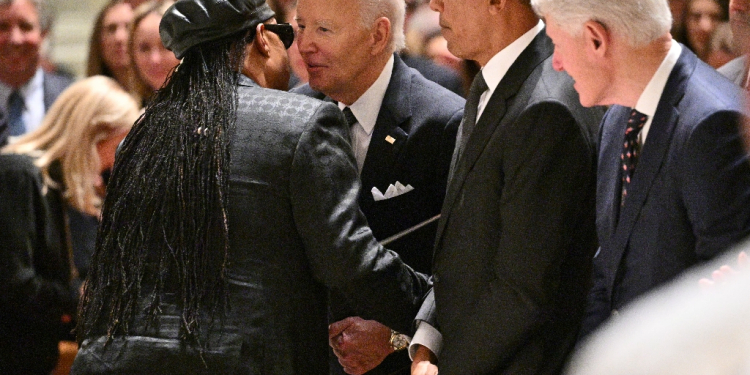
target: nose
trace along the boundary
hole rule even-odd
[[[297,29],[295,37],[295,42],[296,42],[299,53],[303,56],[308,53],[312,53],[314,50],[314,44],[309,36],[308,37],[303,29]]]
[[[443,10],[443,1],[441,0],[430,0],[429,5],[430,9],[437,12],[442,12]]]
[[[9,39],[12,44],[23,44],[24,34],[20,29],[20,28],[16,26],[12,26],[10,30],[10,32]]]
[[[713,17],[706,15],[701,16],[701,17],[699,25],[701,30],[707,33],[711,33],[713,31],[714,27],[714,23],[712,18]]]
[[[564,71],[564,68],[561,60],[559,57],[557,52],[555,51],[553,54],[552,66],[556,71],[560,72]]]
[[[157,49],[155,49],[150,53],[149,58],[149,60],[152,64],[157,65],[161,62],[162,58],[162,52]]]
[[[128,33],[128,27],[126,26],[122,26],[117,28],[115,35],[115,39],[119,42],[127,42],[129,36]]]

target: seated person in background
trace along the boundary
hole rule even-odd
[[[64,337],[62,315],[74,313],[77,302],[77,287],[71,282],[75,272],[70,257],[71,234],[77,232],[67,219],[73,214],[98,216],[103,192],[102,172],[113,165],[115,149],[138,117],[137,103],[115,81],[98,75],[78,82],[65,91],[51,108],[40,128],[4,148],[0,157],[0,230],[3,239],[0,243],[0,357],[0,367],[4,374],[49,374],[57,359],[59,338]],[[78,233],[94,238],[96,229],[95,224],[89,233]]]
[[[159,33],[159,25],[164,12],[174,2],[168,1],[149,1],[136,8],[130,34],[129,49],[132,61],[131,65],[133,70],[132,75],[133,82],[130,87],[133,92],[144,104],[159,89],[164,85],[171,72],[179,63],[173,52],[166,49],[162,43]]]
[[[717,70],[720,73],[732,81],[737,85],[747,90],[748,86],[748,54],[750,54],[750,0],[730,0],[730,23],[734,42],[741,56],[729,62]]]
[[[107,4],[100,12],[96,20],[89,44],[89,51],[86,76],[102,75],[114,78],[122,87],[127,88],[131,83],[131,61],[128,49],[130,30],[134,15],[133,8],[127,2],[120,0],[114,0]]]
[[[41,66],[41,47],[47,36],[51,21],[49,10],[44,0],[0,0],[0,110],[5,112],[8,128],[8,136],[19,136],[39,127],[44,115],[57,97],[71,82],[70,78],[57,74],[44,72]]]
[[[698,56],[702,61],[707,62],[710,50],[710,39],[717,27],[722,22],[727,21],[727,13],[723,6],[719,0],[689,0],[687,4],[685,22],[684,26],[686,46]]]

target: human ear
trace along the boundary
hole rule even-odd
[[[261,54],[266,57],[269,57],[271,49],[268,41],[265,34],[266,30],[264,25],[265,24],[261,23],[256,26],[256,30],[254,40],[256,47]]]
[[[605,26],[599,22],[595,21],[587,21],[583,26],[583,36],[586,48],[596,54],[602,56],[604,55],[609,47],[610,37],[609,32]]]
[[[387,48],[390,42],[391,36],[391,24],[389,19],[385,17],[381,17],[376,20],[371,33],[372,40],[373,44],[372,55],[379,55],[383,50]]]

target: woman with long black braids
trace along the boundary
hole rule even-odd
[[[289,74],[286,50],[293,41],[291,26],[275,24],[273,13],[263,0],[179,0],[165,14],[159,29],[165,45],[182,61],[126,139],[118,155],[103,210],[102,224],[80,311],[78,333],[81,347],[73,368],[73,374],[136,373],[163,374],[327,374],[327,287],[341,290],[365,318],[376,319],[402,332],[408,332],[426,286],[425,276],[417,274],[375,241],[356,203],[360,187],[344,119],[335,105],[276,90],[286,87]]]

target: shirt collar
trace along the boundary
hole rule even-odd
[[[494,91],[507,72],[520,55],[532,42],[537,35],[543,30],[545,25],[543,21],[539,20],[538,24],[524,34],[491,58],[481,71],[488,87],[489,95]]]
[[[669,77],[680,56],[682,49],[681,45],[677,42],[673,40],[669,51],[659,67],[647,85],[636,103],[635,110],[648,116],[648,120],[641,132],[640,136],[644,139],[646,138],[652,121]]]
[[[394,61],[394,57],[392,54],[377,80],[349,107],[359,123],[368,135],[372,133],[387,89],[393,73]],[[339,102],[339,108],[343,110],[347,106]]]

